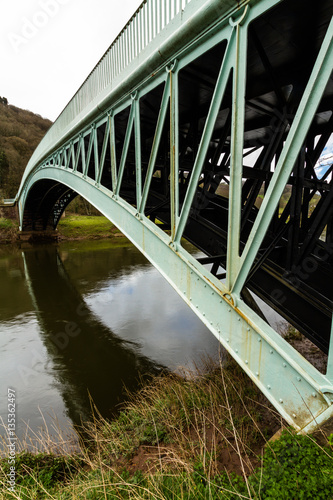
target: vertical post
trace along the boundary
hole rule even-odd
[[[86,158],[84,174],[83,177],[85,178],[88,174],[89,166],[92,150],[92,149],[94,142],[94,125],[95,127],[94,123],[91,127],[89,141],[88,149]]]
[[[114,194],[117,196],[119,195],[123,174],[125,169],[125,165],[127,157],[130,141],[133,127],[134,119],[134,112],[135,108],[134,103],[132,103],[130,113],[128,120],[127,127],[123,144],[122,156],[120,161],[118,173],[117,184],[114,190]],[[133,101],[135,100],[135,94],[131,96]]]
[[[139,208],[141,203],[142,191],[142,180],[141,157],[141,141],[140,118],[140,102],[137,94],[133,104],[135,108],[134,111],[134,122],[135,144],[135,154],[136,162],[135,160],[136,172],[136,196],[137,208]]]
[[[179,119],[178,96],[178,73],[176,69],[177,61],[175,61],[169,70],[170,74],[170,199],[171,221],[171,238],[173,242],[175,239],[176,230],[179,217]]]
[[[330,340],[328,358],[327,371],[326,375],[329,380],[333,382],[333,316],[332,318],[331,333]]]
[[[168,77],[166,81],[161,103],[160,110],[155,131],[153,143],[149,161],[144,185],[139,210],[139,214],[144,212],[147,200],[152,177],[154,172],[155,165],[158,151],[161,139],[164,124],[169,103],[170,95],[170,74],[168,71]]]
[[[86,159],[85,150],[84,139],[83,135],[81,135],[80,144],[81,151],[82,165],[82,173],[84,176],[84,172],[86,171]]]
[[[72,162],[72,168],[74,171],[75,159],[75,154],[74,145],[73,141],[71,141],[70,146],[70,155]],[[70,160],[68,166],[68,168],[70,164]]]
[[[115,129],[114,116],[112,111],[109,115],[110,129],[110,148],[111,172],[112,188],[112,192],[114,192],[116,188],[117,182],[116,160],[116,152],[115,133]]]
[[[98,146],[97,129],[95,125],[93,132],[94,150],[94,154],[95,172],[95,181],[98,182],[99,164]]]
[[[147,3],[145,3],[142,7],[142,20],[143,40],[143,48],[145,48],[147,44],[146,27],[146,19]]]
[[[162,7],[163,3],[162,0],[159,0],[159,21],[158,28],[159,32],[161,32],[163,24],[162,23],[162,11],[163,5]]]
[[[109,119],[107,119],[106,124],[103,141],[101,153],[99,159],[99,167],[98,176],[96,180],[96,181],[99,187],[101,181],[104,167],[106,154],[108,143],[110,131],[110,123]]]
[[[240,230],[241,222],[241,204],[242,182],[243,160],[244,128],[245,100],[246,70],[247,29],[241,27],[241,23],[247,13],[247,7],[242,17],[237,23],[229,22],[236,27],[235,37],[236,49],[236,58],[234,67],[233,82],[233,94],[231,144],[230,175],[228,222],[227,268],[226,279],[226,286],[228,290],[231,290],[238,269],[240,256],[239,255]]]

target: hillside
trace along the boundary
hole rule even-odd
[[[24,169],[34,150],[51,125],[51,121],[40,116],[30,111],[21,109],[9,104],[6,98],[2,97],[0,100],[0,197],[9,198],[14,197],[18,189]]]

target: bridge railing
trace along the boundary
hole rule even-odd
[[[69,123],[101,92],[136,58],[172,20],[178,14],[182,11],[191,0],[144,0],[137,10],[102,57],[83,83],[66,107],[59,116],[57,120],[61,121],[63,126]]]
[[[127,67],[131,67],[136,58],[147,49],[158,36],[174,19],[180,15],[193,0],[144,0],[94,68],[58,117],[37,148],[30,159],[15,200],[19,199],[21,189],[28,174],[45,156],[57,141],[61,141],[68,130],[77,123],[80,116],[89,114],[89,110],[98,105],[100,96],[106,93],[111,93],[114,87],[119,84],[123,72],[125,80]]]

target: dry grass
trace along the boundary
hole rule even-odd
[[[156,377],[125,404],[118,418],[112,421],[104,420],[95,408],[93,421],[83,430],[87,437],[77,458],[65,456],[62,463],[42,454],[36,463],[27,456],[22,457],[21,479],[15,493],[0,493],[0,499],[14,498],[21,500],[39,499],[68,500],[76,499],[97,500],[120,499],[174,500],[178,499],[195,500],[286,498],[278,483],[276,496],[271,496],[269,471],[259,467],[264,463],[260,458],[264,444],[273,458],[270,465],[281,467],[273,445],[267,444],[268,440],[283,423],[258,390],[236,364],[229,360],[226,365],[214,365],[208,360],[199,372],[180,375],[167,374]],[[333,468],[330,450],[315,446],[318,451],[317,464],[322,463],[324,483],[332,474]],[[290,449],[302,450],[301,444],[290,431],[285,438],[288,458]],[[45,440],[41,449],[58,452],[50,431],[39,437]],[[293,473],[294,465],[285,469],[286,474]],[[284,445],[277,442],[280,452],[284,453]],[[4,485],[5,470],[3,468],[0,478]],[[68,446],[66,439],[62,437],[62,446]],[[307,452],[312,461],[313,448]],[[313,445],[311,439],[306,442]],[[50,475],[51,468],[55,476]]]
[[[242,474],[246,485],[248,475],[252,473],[259,462],[256,455],[265,443],[281,425],[281,419],[272,409],[249,379],[234,362],[229,361],[227,368],[213,366],[209,360],[201,373],[187,374],[183,377],[170,374],[155,378],[154,383],[143,388],[138,395],[125,405],[118,419],[111,422],[104,421],[98,414],[89,427],[90,443],[86,450],[86,460],[92,470],[104,470],[120,474],[124,467],[132,473],[143,471],[151,475],[162,474],[179,475],[184,473],[188,476],[198,471],[206,478],[213,478],[221,472]]]

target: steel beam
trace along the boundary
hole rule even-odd
[[[159,271],[250,377],[285,419],[298,430],[308,432],[333,415],[333,386],[330,379],[331,367],[328,376],[321,374],[271,328],[240,299],[236,306],[230,299],[226,287],[206,270],[197,260],[181,247],[173,248],[170,244],[171,238],[145,217],[138,219],[136,209],[121,199],[114,199],[110,191],[101,186],[97,188],[94,181],[68,171],[51,167],[45,167],[38,170],[28,182],[27,193],[33,184],[43,179],[51,179],[66,185],[81,195],[96,207],[122,231]]]

